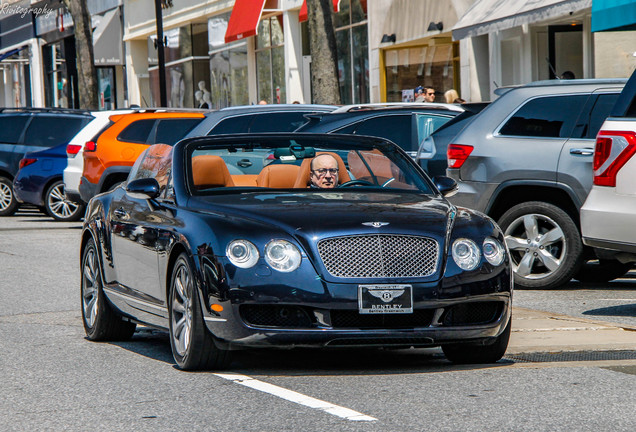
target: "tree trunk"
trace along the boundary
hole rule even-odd
[[[312,81],[312,102],[319,104],[342,104],[339,90],[336,41],[333,23],[333,0],[307,0],[309,43],[312,61],[311,69]]]
[[[76,61],[78,77],[78,85],[80,108],[85,109],[95,110],[99,109],[98,99],[97,78],[97,73],[94,61],[93,44],[90,12],[88,10],[87,4],[86,0],[62,0],[73,19],[76,50]]]

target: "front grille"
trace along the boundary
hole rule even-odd
[[[331,326],[336,329],[345,328],[371,329],[375,328],[390,329],[413,328],[428,327],[433,317],[434,309],[424,309],[420,310],[415,310],[409,314],[361,314],[356,310],[331,310]]]
[[[312,317],[314,316],[304,308],[296,306],[278,305],[240,305],[240,314],[243,321],[249,325],[267,327],[300,328],[311,328],[313,323]]]
[[[379,278],[422,277],[429,276],[435,273],[438,259],[439,249],[438,243],[431,238],[401,235],[379,235],[367,235],[339,237],[322,240],[318,244],[318,251],[325,267],[332,276],[343,278]]]
[[[503,303],[498,301],[493,301],[489,302],[475,302],[465,303],[453,306],[447,309],[440,320],[443,326],[458,326],[486,324],[493,322],[500,316],[503,308]]]

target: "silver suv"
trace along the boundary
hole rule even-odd
[[[447,151],[448,175],[459,183],[459,192],[451,200],[454,204],[480,210],[496,220],[504,231],[515,269],[515,283],[530,288],[552,288],[566,283],[572,278],[587,282],[614,279],[629,270],[629,266],[613,260],[598,260],[592,249],[583,247],[579,225],[579,211],[592,185],[592,163],[596,133],[613,106],[627,80],[596,80],[558,80],[535,82],[520,87],[499,89],[500,97],[481,112],[454,138]]]

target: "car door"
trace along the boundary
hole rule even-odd
[[[17,172],[18,164],[23,155],[16,151],[16,147],[21,141],[25,128],[31,117],[23,114],[16,114],[14,115],[4,115],[0,116],[0,171],[6,171],[13,175]]]
[[[592,187],[593,177],[593,171],[592,166],[596,135],[605,119],[606,119],[619,96],[620,89],[613,91],[597,91],[591,95],[578,118],[571,137],[562,148],[557,171],[557,181],[562,183],[571,185],[579,201],[579,205],[582,205]]]
[[[482,159],[483,167],[473,167],[472,177],[479,177],[481,171],[495,174],[488,180],[494,183],[502,183],[508,181],[516,181],[520,178],[531,181],[544,181],[552,183],[556,182],[558,161],[563,147],[570,136],[580,112],[589,96],[588,94],[555,94],[531,98],[505,119],[501,126],[493,132],[492,139],[494,145],[488,158]]]
[[[174,226],[165,220],[171,217],[171,211],[151,200],[134,197],[120,190],[115,195],[110,208],[110,220],[112,236],[111,241],[113,253],[113,260],[117,282],[127,288],[131,296],[135,297],[140,304],[138,307],[150,313],[161,314],[166,305],[165,291],[158,263],[158,251],[162,249],[161,242],[164,227]],[[171,152],[172,147],[161,144],[150,147],[141,154],[130,173],[129,180],[152,177],[157,179],[166,194],[170,174]]]

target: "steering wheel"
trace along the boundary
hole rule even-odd
[[[369,181],[358,179],[354,179],[341,184],[340,183],[340,187],[359,186],[376,186],[375,184]]]
[[[383,188],[387,186],[396,179],[394,178],[396,177],[393,177],[389,179],[383,183],[381,187],[383,187]]]

